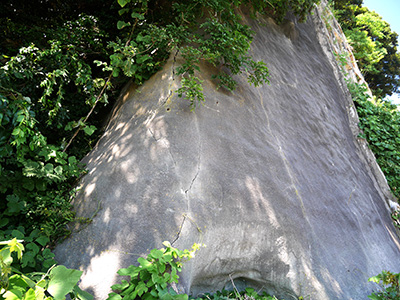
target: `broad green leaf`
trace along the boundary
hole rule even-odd
[[[21,261],[22,263],[22,267],[26,267],[27,266],[31,267],[35,267],[36,263],[35,254],[31,251],[29,251],[24,254]]]
[[[0,219],[0,228],[4,227],[5,226],[9,223],[9,219],[7,218],[4,218]]]
[[[72,291],[75,286],[79,280],[83,272],[78,270],[69,269],[62,265],[59,265],[52,269],[50,273],[50,279],[47,291],[53,296],[55,300],[65,300],[65,295]]]
[[[27,251],[30,250],[36,255],[38,252],[39,254],[40,249],[36,244],[31,242],[32,243],[27,244],[26,247]]]
[[[127,23],[123,21],[118,21],[117,24],[117,28],[120,29],[124,28],[125,27],[130,25],[130,23]]]
[[[34,289],[30,288],[26,293],[23,298],[23,300],[36,300],[36,296],[35,291]],[[38,300],[40,299],[39,297]]]
[[[33,161],[29,160],[30,161],[25,162],[23,171],[23,175],[28,177],[37,176],[38,174],[39,168],[40,166],[38,162]]]
[[[143,268],[147,268],[153,265],[152,264],[151,262],[150,262],[146,259],[142,257],[139,257],[137,260]]]
[[[7,265],[11,265],[13,261],[13,258],[12,258],[10,249],[8,247],[0,250],[0,257],[3,262]]]
[[[123,7],[128,3],[131,1],[129,0],[118,0],[119,5],[122,7]]]
[[[94,299],[93,295],[92,295],[89,293],[80,289],[79,286],[76,285],[73,290],[74,293],[78,299],[83,300],[92,300]]]
[[[24,178],[23,182],[22,180],[22,187],[28,190],[29,191],[33,191],[35,187],[35,184],[33,180],[27,178]]]
[[[119,294],[112,292],[114,293],[110,293],[108,296],[107,300],[122,300],[122,298]]]
[[[6,215],[14,215],[19,213],[23,210],[24,206],[24,202],[20,201],[21,200],[17,197],[19,196],[11,195],[9,196],[7,196],[7,206]],[[15,233],[12,233],[12,235],[19,239],[21,239],[25,236],[20,231],[16,230],[15,229]]]
[[[70,156],[69,158],[68,156],[68,161],[69,165],[74,165],[78,162],[77,161],[75,156]]]
[[[176,295],[172,298],[175,300],[188,300],[188,295],[186,294],[178,294],[180,295]]]
[[[133,265],[131,265],[127,268],[123,268],[119,269],[117,273],[122,276],[133,276],[137,275],[140,270],[139,268]]]
[[[35,290],[36,300],[49,300],[45,294],[46,290],[45,291],[44,287],[37,285],[35,288]],[[42,284],[42,282],[46,283],[43,279],[40,283]]]
[[[166,262],[170,262],[172,259],[172,255],[168,254],[167,254],[163,256],[163,260]]]
[[[164,273],[166,268],[166,264],[164,263],[160,263],[159,266],[159,271],[161,274]]]
[[[130,9],[128,8],[125,8],[121,9],[118,11],[119,15],[121,15],[130,11]],[[95,61],[94,61],[95,63],[97,62]]]
[[[49,238],[47,236],[41,235],[43,236],[39,236],[36,240],[36,242],[40,244],[40,245],[44,247],[45,246],[46,246],[49,241]]]
[[[144,18],[145,17],[141,14],[134,12],[132,12],[131,15],[131,17],[135,19],[136,18],[140,20],[143,20]]]
[[[12,133],[12,135],[17,136],[21,133],[21,129],[17,127],[15,128],[14,129]]]
[[[63,171],[63,170],[62,166],[57,166],[54,170],[55,174],[60,175],[62,175]]]
[[[45,172],[47,173],[46,175],[52,174],[54,170],[54,168],[53,164],[49,163],[47,163],[44,167]]]
[[[125,280],[124,281],[123,279],[121,284],[116,284],[111,286],[111,289],[114,290],[118,290],[120,291],[125,289],[129,286],[129,282]]]
[[[90,136],[91,135],[95,132],[96,128],[95,126],[92,125],[84,127],[84,129],[83,129],[86,134]]]
[[[137,291],[137,293],[140,297],[141,296],[146,292],[148,291],[148,287],[146,285],[142,280],[141,283],[140,281],[136,287],[135,291]]]
[[[154,249],[150,251],[150,256],[157,259],[161,258],[163,255],[163,251],[162,251],[158,249]]]
[[[378,275],[379,276],[374,276],[368,279],[368,282],[372,282],[379,283],[380,281],[380,276]]]
[[[23,296],[23,292],[21,290],[17,289],[10,289],[1,296],[4,297],[5,300],[21,300]]]
[[[16,123],[20,123],[24,120],[25,116],[23,114],[19,114],[16,121],[18,122]]]

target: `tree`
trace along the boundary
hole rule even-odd
[[[356,0],[351,1],[347,0],[335,1],[334,5],[337,17],[343,29],[346,36],[353,47],[355,57],[364,76],[375,96],[379,98],[383,98],[394,93],[399,92],[400,82],[399,73],[400,75],[400,64],[399,55],[397,51],[397,34],[391,30],[390,25],[383,20],[381,16],[365,7],[362,7],[362,1]]]

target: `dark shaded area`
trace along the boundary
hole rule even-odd
[[[1,30],[0,49],[0,53],[11,55],[15,54],[19,48],[34,43],[38,45],[47,46],[46,41],[53,39],[55,33],[64,22],[74,20],[81,14],[93,15],[99,18],[101,29],[107,32],[111,39],[117,35],[116,21],[118,16],[118,5],[116,1],[105,0],[93,1],[95,0],[81,1],[68,0],[64,1],[56,0],[12,0],[10,1],[2,1],[0,4],[0,26]]]

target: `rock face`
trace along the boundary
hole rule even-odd
[[[105,133],[94,150],[85,159],[89,172],[83,179],[75,203],[79,216],[94,217],[92,223],[78,230],[55,250],[60,264],[84,270],[81,287],[93,293],[96,299],[106,299],[112,284],[119,281],[116,271],[133,263],[152,248],[160,248],[166,239],[179,248],[190,248],[194,242],[206,244],[192,261],[184,266],[179,287],[185,292],[195,294],[229,287],[232,279],[237,287],[253,286],[289,300],[302,295],[305,299],[365,299],[375,287],[366,280],[384,269],[400,271],[400,243],[390,218],[384,181],[367,149],[357,138],[357,117],[350,98],[324,36],[324,23],[317,12],[307,23],[278,26],[267,18],[244,19],[257,32],[250,51],[254,58],[266,62],[271,74],[270,84],[257,88],[249,86],[245,77],[237,77],[240,87],[233,93],[215,89],[215,84],[207,78],[216,70],[203,65],[205,104],[191,113],[188,102],[176,96],[179,81],[172,71],[180,61],[172,58],[164,68],[136,91],[132,86],[127,87]]]

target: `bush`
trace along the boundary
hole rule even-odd
[[[381,273],[368,279],[370,282],[374,282],[381,286],[381,291],[373,293],[367,297],[370,299],[375,300],[396,300],[400,299],[400,273],[392,273],[388,271],[382,271]]]
[[[15,238],[11,240],[0,242],[0,246],[4,246],[0,250],[0,265],[1,269],[0,286],[0,299],[11,300],[11,299],[38,300],[49,300],[53,299],[58,300],[65,299],[65,295],[70,295],[71,299],[91,300],[93,297],[79,288],[77,284],[83,272],[77,270],[69,269],[62,265],[56,266],[54,265],[48,269],[46,273],[38,272],[30,273],[26,274],[19,272],[12,268],[13,259],[13,252],[17,255],[18,260],[23,259],[25,247],[21,244],[22,240],[18,240]]]

